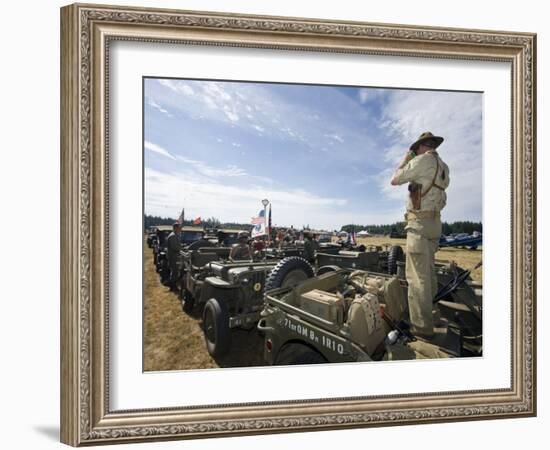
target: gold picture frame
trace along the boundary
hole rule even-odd
[[[61,8],[61,384],[61,441],[72,446],[157,440],[303,431],[532,416],[536,415],[536,157],[536,34],[527,33],[426,27],[218,13],[75,4]],[[458,59],[476,61],[505,61],[512,66],[511,173],[512,312],[511,385],[509,389],[377,397],[276,402],[204,407],[122,411],[112,411],[109,407],[108,362],[108,216],[108,113],[107,109],[109,44],[115,40],[130,40],[165,43],[196,43],[224,46]]]

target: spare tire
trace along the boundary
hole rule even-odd
[[[314,271],[311,265],[303,258],[295,256],[291,256],[283,259],[276,265],[270,273],[266,281],[265,290],[266,291],[282,287],[291,287],[305,280],[314,276]]]
[[[397,274],[397,263],[405,260],[405,256],[402,247],[398,245],[393,245],[389,250],[388,255],[387,266],[387,270],[389,274],[393,275]]]
[[[205,340],[208,352],[213,357],[221,357],[227,354],[231,347],[231,331],[229,327],[229,314],[227,306],[224,301],[219,301],[214,298],[210,298],[206,304],[203,313],[203,328]]]

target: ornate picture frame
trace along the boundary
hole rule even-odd
[[[536,35],[528,33],[424,27],[204,12],[149,9],[75,4],[61,9],[61,404],[61,441],[74,446],[156,440],[306,431],[360,427],[535,416],[536,412],[536,198]],[[300,400],[192,407],[114,411],[109,407],[109,335],[108,331],[109,241],[109,149],[108,73],[110,44],[116,40],[293,50],[429,58],[509,62],[512,68],[511,173],[511,310],[511,386],[507,389],[310,400]]]

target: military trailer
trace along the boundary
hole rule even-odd
[[[429,342],[411,334],[408,320],[407,283],[390,274],[360,270],[340,269],[306,280],[294,287],[280,287],[275,279],[266,283],[265,306],[258,324],[259,331],[264,334],[264,357],[267,364],[282,365],[431,358],[444,358],[464,356],[480,356],[482,352],[481,298],[476,296],[467,279],[468,271],[458,271],[452,276],[454,269],[449,265],[447,274],[437,274],[442,286],[434,301],[434,311],[436,315],[435,338]],[[276,269],[283,277],[286,270],[287,261],[282,260]],[[462,293],[455,293],[460,288]]]
[[[391,274],[397,274],[398,270],[398,264],[405,261],[404,252],[400,246],[369,246],[359,250],[340,250],[336,252],[332,251],[328,253],[322,250],[318,252],[316,257],[317,265],[317,274],[319,275],[330,271],[334,271],[341,268],[367,270],[385,272]]]
[[[304,253],[304,249],[303,245],[294,245],[283,247],[277,248],[279,247],[269,247],[264,250],[266,259],[271,260],[277,260],[277,261],[286,257],[295,256],[302,257]]]
[[[230,262],[221,260],[225,255],[221,255],[221,248],[207,249],[192,252],[189,256],[192,266],[186,275],[186,288],[183,294],[182,303],[184,310],[189,313],[197,306],[202,309],[203,328],[208,352],[215,357],[221,357],[231,350],[231,329],[239,327],[244,328],[253,328],[260,318],[260,313],[263,308],[263,297],[266,278],[278,261],[240,261]],[[284,277],[278,281],[283,286],[292,286],[314,275],[313,269],[306,261],[298,257],[292,257],[287,259],[292,268],[286,271]]]

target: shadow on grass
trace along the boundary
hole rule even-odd
[[[232,368],[243,367],[264,366],[263,351],[264,340],[257,330],[256,325],[248,329],[237,328],[232,330],[231,335],[231,349],[229,353],[222,357],[212,357],[216,363],[221,368]],[[196,305],[189,311],[184,311],[182,302],[182,312],[196,321],[202,330],[203,326],[202,320],[203,308]],[[177,300],[181,302],[180,297]],[[206,352],[206,344],[204,348]]]

